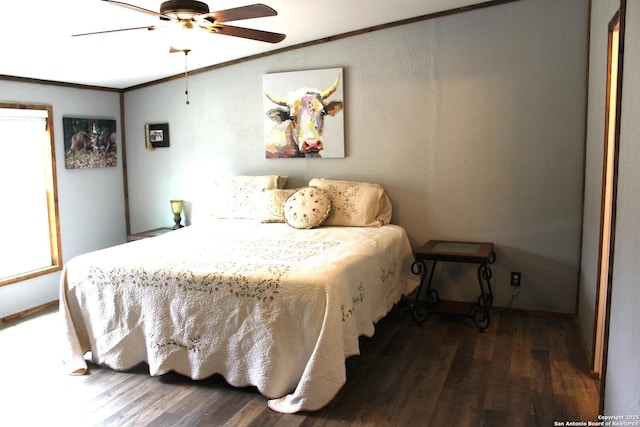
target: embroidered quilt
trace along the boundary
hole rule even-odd
[[[404,229],[395,225],[376,227],[321,227],[309,230],[296,230],[285,224],[262,224],[255,221],[224,219],[187,227],[156,237],[137,241],[81,255],[69,261],[64,267],[60,287],[61,312],[67,336],[63,346],[63,359],[67,373],[84,374],[88,368],[86,358],[89,351],[93,362],[118,370],[126,370],[142,362],[148,363],[151,375],[161,375],[171,370],[198,380],[220,373],[233,386],[254,386],[266,397],[271,408],[284,413],[319,409],[329,403],[346,381],[345,358],[359,353],[358,340],[359,335],[373,336],[375,323],[387,313],[403,294],[411,292],[417,285],[417,279],[410,271],[413,255]]]

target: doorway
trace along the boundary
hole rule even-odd
[[[608,27],[608,48],[607,77],[603,158],[601,217],[598,280],[592,361],[592,374],[601,381],[601,401],[603,394],[604,377],[606,368],[606,358],[611,287],[613,272],[616,207],[617,179],[620,127],[620,114],[622,78],[623,41],[621,35],[623,34],[624,0],[621,3],[621,9],[615,14]]]

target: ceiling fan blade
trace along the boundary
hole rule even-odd
[[[171,20],[172,18],[166,15],[153,11],[133,5],[123,2],[112,0],[101,0],[103,1],[112,4],[130,9],[136,11],[148,14],[154,16],[158,17],[164,20]]]
[[[152,30],[156,30],[158,28],[155,26],[146,26],[144,27],[137,27],[122,29],[118,29],[101,31],[85,33],[77,34],[73,34],[72,37],[76,37],[83,36],[110,33],[128,31],[135,30],[146,29],[150,31]]]
[[[255,4],[223,10],[209,13],[201,16],[202,18],[212,22],[224,22],[248,19],[273,16],[277,16],[277,11],[263,4]]]
[[[284,34],[271,32],[240,27],[229,26],[227,25],[217,24],[209,29],[211,32],[225,35],[238,37],[260,41],[271,43],[277,43],[285,39],[286,35]]]

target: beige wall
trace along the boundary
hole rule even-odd
[[[587,1],[525,0],[486,9],[401,26],[279,54],[192,76],[189,82],[191,105],[184,104],[184,82],[180,80],[127,92],[125,98],[132,231],[172,224],[168,199],[178,197],[188,201],[190,220],[206,212],[205,206],[210,202],[210,182],[216,175],[272,173],[291,176],[291,185],[302,185],[315,176],[379,182],[386,188],[394,204],[394,221],[406,227],[414,247],[434,238],[495,241],[498,260],[494,268],[495,304],[504,306],[510,298],[509,271],[523,271],[523,286],[514,306],[541,310],[576,312],[582,193],[587,35]],[[336,67],[344,68],[346,159],[263,159],[262,75],[266,73]],[[442,296],[457,299],[476,298],[475,270],[449,266],[435,276]],[[144,123],[170,123],[171,148],[149,151],[144,148]],[[472,283],[462,286],[443,286],[462,275]]]

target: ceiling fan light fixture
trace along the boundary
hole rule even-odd
[[[193,31],[195,27],[189,22],[180,22],[166,27],[166,42],[171,46],[180,51],[191,50],[197,43],[197,32]]]
[[[191,20],[197,15],[209,13],[209,8],[207,4],[196,0],[169,0],[162,3],[160,9],[160,13],[180,20]]]

